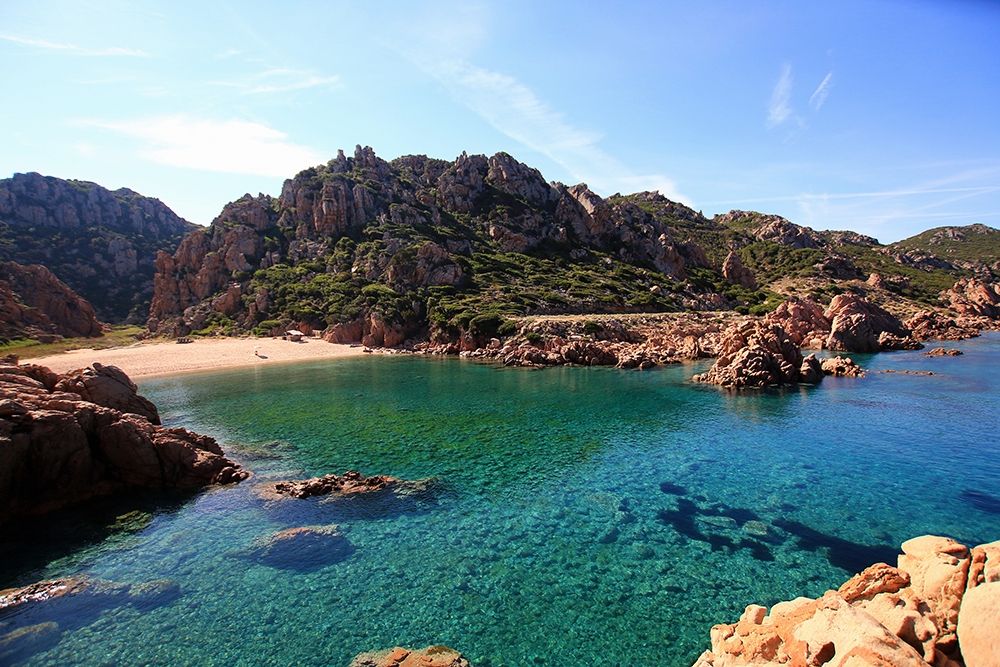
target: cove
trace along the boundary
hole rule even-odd
[[[901,541],[925,533],[949,535],[969,545],[999,538],[996,507],[1000,494],[1000,335],[990,334],[957,344],[964,356],[930,359],[915,351],[857,358],[870,372],[864,380],[827,378],[819,387],[734,394],[687,382],[706,365],[675,366],[647,373],[600,368],[507,369],[459,360],[402,356],[370,357],[146,381],[140,390],[158,405],[164,422],[215,436],[256,477],[239,485],[194,496],[99,503],[55,519],[50,529],[4,537],[0,588],[81,572],[127,584],[169,578],[180,591],[151,606],[108,601],[75,612],[57,641],[16,657],[17,665],[87,664],[346,665],[356,653],[398,645],[451,644],[478,666],[596,664],[689,665],[706,646],[712,624],[735,620],[747,604],[819,595],[874,559],[893,558]],[[268,507],[251,492],[255,483],[350,470],[412,479],[437,478],[436,493],[428,502],[380,512],[350,511],[308,500]],[[350,547],[302,567],[276,567],[246,556],[253,541],[293,525],[338,524]],[[934,371],[932,376],[878,373],[885,369]]]

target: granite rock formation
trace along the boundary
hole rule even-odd
[[[372,652],[360,654],[353,659],[349,667],[471,667],[470,662],[459,652],[445,646],[430,646],[423,649],[410,649],[397,647],[383,651]]]
[[[795,384],[805,379],[810,382],[816,381],[814,364],[803,364],[804,360],[799,348],[779,325],[755,321],[751,321],[732,326],[723,333],[718,358],[709,372],[693,376],[693,381],[735,388],[763,387]]]
[[[861,296],[851,293],[845,293],[834,297],[824,313],[824,317],[830,321],[830,333],[825,345],[829,349],[837,351],[864,352],[876,352],[882,349],[885,339],[880,340],[880,336],[886,333],[896,337],[901,341],[905,339],[909,333],[895,316]]]
[[[101,335],[102,329],[91,304],[77,294],[45,267],[38,265],[21,265],[14,262],[0,262],[0,339],[35,338],[43,341],[63,337],[93,337]]]
[[[135,393],[135,385],[117,368],[97,365],[61,376],[42,366],[1,364],[0,369],[0,522],[19,516],[46,512],[95,497],[137,489],[168,489],[193,490],[212,484],[227,484],[245,479],[249,473],[227,458],[215,440],[183,429],[162,427],[154,406]]]
[[[995,542],[970,549],[948,538],[924,535],[904,543],[896,567],[882,563],[874,564],[818,599],[800,598],[774,605],[770,610],[758,605],[749,605],[737,623],[713,626],[711,633],[712,648],[696,660],[695,667],[724,667],[750,665],[872,665],[927,667],[986,667],[995,665],[1000,643],[996,622],[1000,608],[1000,543]]]
[[[960,315],[981,316],[992,318],[1000,317],[1000,283],[971,278],[963,278],[956,282],[954,286],[942,293],[942,299],[948,303],[949,307]]]
[[[158,249],[173,252],[183,235],[195,229],[194,225],[180,218],[159,200],[142,196],[128,189],[112,191],[86,181],[66,180],[29,173],[0,180],[0,260],[44,265],[73,290],[92,304],[101,319],[110,322],[144,322],[152,292],[153,260]]]

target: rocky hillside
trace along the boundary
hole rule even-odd
[[[307,331],[325,331],[327,340],[393,347],[415,338],[440,344],[470,338],[481,343],[510,332],[509,317],[542,314],[732,310],[746,314],[768,313],[791,294],[825,303],[845,290],[863,293],[903,317],[928,306],[946,306],[939,295],[972,271],[954,264],[915,266],[873,238],[850,232],[818,232],[773,215],[737,210],[712,218],[651,192],[602,198],[583,185],[548,184],[539,172],[501,152],[491,157],[464,154],[453,162],[409,155],[387,163],[369,148],[358,147],[352,158],[342,154],[285,182],[279,197],[247,195],[227,206],[209,228],[188,234],[175,253],[158,254],[149,328],[172,335],[250,332],[266,334],[291,326]]]
[[[912,237],[897,242],[887,247],[885,251],[910,266],[925,267],[963,269],[977,274],[982,277],[1000,277],[1000,230],[981,224],[934,228]]]
[[[197,227],[180,218],[159,200],[142,196],[128,189],[110,191],[93,183],[55,178],[29,173],[0,181],[0,260],[43,265],[93,305],[100,319],[110,322],[144,322],[152,292],[153,261],[157,250],[174,251],[181,238]]]
[[[91,304],[74,292],[45,267],[38,265],[23,266],[14,262],[0,262],[0,342],[25,338],[37,339],[43,342],[55,340],[61,337],[91,337],[101,335],[102,329]]]

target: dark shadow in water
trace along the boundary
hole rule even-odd
[[[235,554],[239,558],[278,569],[302,573],[315,571],[346,560],[354,554],[356,549],[344,535],[329,525],[315,530],[307,528],[299,534],[284,539],[280,537],[281,533],[259,540],[250,547]]]
[[[749,549],[755,559],[767,562],[775,560],[770,548],[759,540],[741,536],[733,537],[718,531],[706,532],[702,531],[696,522],[696,516],[730,516],[734,514],[741,517],[750,516],[755,520],[757,515],[748,510],[739,510],[735,508],[702,508],[686,498],[678,497],[676,510],[663,509],[658,512],[659,520],[671,526],[679,533],[690,539],[708,543],[714,551],[723,551],[731,553],[744,548]]]
[[[815,552],[823,548],[828,549],[828,560],[833,565],[854,574],[877,562],[890,563],[895,562],[898,552],[898,548],[887,545],[865,545],[840,538],[836,536],[821,532],[799,522],[783,519],[776,519],[773,524],[795,536],[798,547],[808,551]]]
[[[790,538],[794,539],[798,548],[813,552],[824,550],[829,563],[853,574],[876,562],[894,562],[898,549],[888,545],[866,545],[821,532],[799,522],[780,518],[773,520],[770,525],[785,532],[781,533],[768,528],[767,524],[758,513],[750,509],[734,507],[718,503],[702,506],[687,498],[680,496],[676,498],[677,509],[661,509],[657,515],[658,519],[689,539],[708,543],[714,551],[732,552],[748,548],[755,559],[766,562],[775,560],[769,544],[783,544]],[[697,521],[698,517],[723,517],[734,520],[731,526],[719,526],[712,529],[704,528]],[[748,537],[744,532],[751,523],[759,523]]]
[[[73,592],[21,604],[0,612],[0,664],[10,664],[24,661],[37,654],[51,649],[61,640],[63,633],[80,629],[93,623],[108,610],[129,604],[144,613],[170,604],[181,596],[180,587],[173,581],[161,580],[132,585],[108,581],[89,579],[68,580]]]
[[[152,522],[155,516],[176,512],[191,498],[193,494],[143,492],[96,499],[68,509],[49,513],[42,517],[29,517],[12,521],[4,526],[4,536],[0,543],[0,588],[30,584],[41,578],[42,569],[51,561],[70,556],[82,550],[109,540],[121,540],[123,548],[127,547],[129,536],[141,532]]]
[[[684,496],[688,494],[688,492],[686,488],[682,486],[668,482],[660,482],[660,490],[665,493],[675,495]]]
[[[1000,498],[991,495],[983,492],[969,489],[964,489],[960,495],[960,499],[975,508],[990,514],[1000,514]]]

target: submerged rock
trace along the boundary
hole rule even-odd
[[[470,663],[460,652],[445,646],[430,646],[423,649],[409,649],[397,647],[383,651],[364,653],[360,654],[353,659],[349,667],[471,667]]]
[[[996,631],[1000,610],[1000,542],[979,546],[972,550],[946,537],[924,536],[904,542],[896,567],[878,562],[817,599],[800,598],[775,605],[770,609],[750,604],[738,622],[714,626],[711,631],[711,650],[704,652],[696,662],[696,667],[722,667],[752,665],[872,665],[926,667],[993,666],[1000,651],[1000,635]]]
[[[316,569],[348,558],[356,550],[337,526],[332,524],[319,526],[301,526],[281,530],[258,540],[240,555],[270,566],[284,569],[307,570]]]

